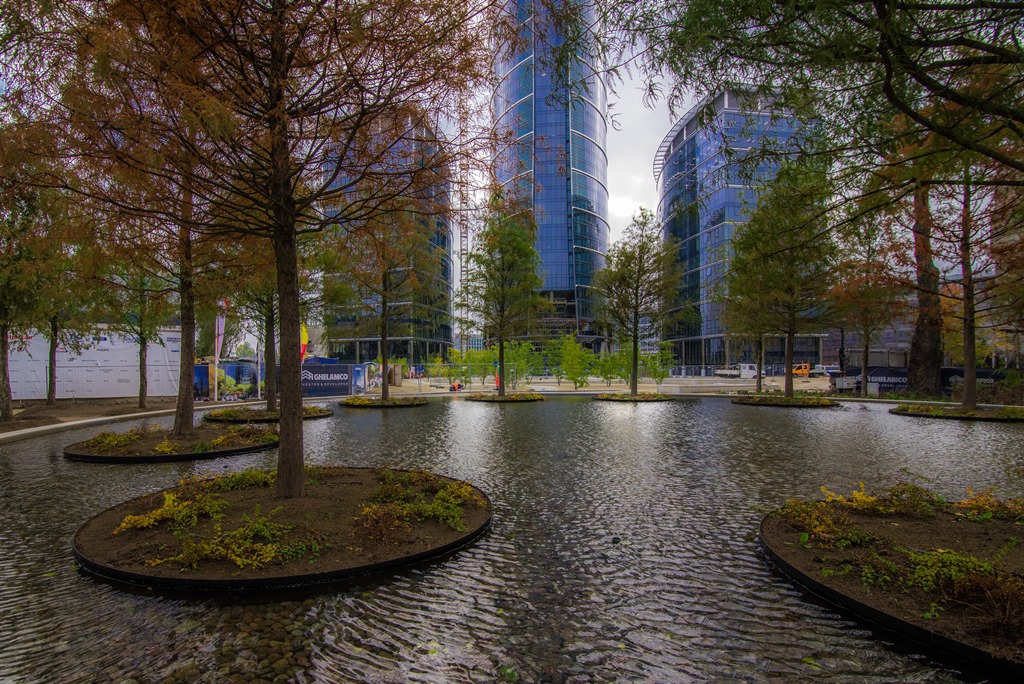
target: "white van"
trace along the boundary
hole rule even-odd
[[[753,379],[757,377],[757,364],[743,363],[745,364],[739,364],[740,376],[741,379]],[[761,377],[765,377],[763,370],[761,373]]]

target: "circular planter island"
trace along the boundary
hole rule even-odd
[[[205,421],[235,424],[258,423],[280,423],[280,411],[269,411],[265,409],[245,407],[231,408],[217,409],[207,412],[203,417]],[[329,417],[333,415],[333,411],[317,406],[303,406],[303,420],[310,420]]]
[[[767,395],[750,395],[733,398],[730,403],[741,405],[793,408],[831,408],[841,406],[840,402],[824,397],[806,397],[802,396],[790,397]]]
[[[304,496],[290,499],[275,499],[275,471],[252,469],[218,477],[186,479],[174,488],[141,496],[103,511],[84,524],[74,537],[73,555],[84,572],[116,584],[198,594],[215,591],[266,592],[328,584],[380,572],[447,554],[475,540],[489,527],[492,506],[484,493],[470,484],[423,471],[336,467],[307,467]]]
[[[641,392],[635,395],[625,392],[615,392],[613,393],[601,393],[594,396],[593,400],[600,401],[635,403],[658,402],[673,401],[673,397],[659,393]]]
[[[999,408],[981,408],[970,411],[966,411],[958,407],[940,406],[925,404],[901,404],[889,410],[889,414],[905,416],[951,420],[972,421],[1001,422],[1010,423],[1019,422],[1024,423],[1024,408],[1010,406]]]
[[[988,490],[952,504],[926,489],[902,482],[876,495],[856,490],[848,498],[826,491],[826,501],[790,500],[785,506],[762,519],[759,537],[761,548],[774,565],[791,581],[849,613],[932,649],[938,656],[952,656],[988,674],[997,672],[1021,682],[1024,678],[1024,551],[1016,543],[1021,531],[1015,520],[1024,510],[1024,500],[997,501]]]
[[[488,394],[477,392],[462,397],[464,400],[469,401],[487,403],[523,403],[543,401],[544,399],[543,395],[533,392],[512,392],[502,396],[495,394]]]
[[[96,463],[146,463],[175,462],[210,459],[239,454],[272,449],[278,446],[279,440],[276,428],[251,425],[237,425],[227,426],[201,425],[193,428],[192,434],[181,437],[174,436],[165,428],[149,426],[138,427],[123,433],[104,431],[92,438],[66,446],[63,450],[64,457],[69,460]]]
[[[412,396],[390,397],[386,402],[379,397],[368,397],[363,395],[348,398],[340,401],[338,405],[348,408],[380,408],[384,409],[393,408],[408,408],[428,405],[429,400],[423,397]]]

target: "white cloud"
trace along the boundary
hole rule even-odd
[[[607,150],[608,154],[609,216],[612,243],[618,239],[634,214],[642,206],[655,211],[658,197],[652,169],[655,153],[672,124],[665,102],[658,102],[653,109],[644,106],[640,89],[628,83],[620,87],[618,97],[613,108],[617,129],[609,127]]]

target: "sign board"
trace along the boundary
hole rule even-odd
[[[301,368],[301,383],[303,396],[323,396],[348,395],[352,393],[352,366],[348,364],[303,364]]]
[[[868,366],[868,386],[877,383],[880,394],[905,392],[908,385],[908,369],[904,367],[876,367]],[[954,384],[963,382],[963,368],[946,367],[941,369],[941,389],[944,394],[949,395]],[[977,383],[980,385],[993,383],[1005,377],[1005,371],[997,369],[976,368]],[[846,372],[847,379],[853,378],[855,382],[854,389],[859,390],[860,376],[860,367],[847,367]],[[840,389],[839,380],[842,378],[836,377],[836,388]]]

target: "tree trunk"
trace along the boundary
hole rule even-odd
[[[860,397],[868,397],[868,366],[870,358],[870,351],[871,331],[868,329],[864,329],[862,338],[864,341],[862,346],[861,371],[861,380]]]
[[[295,498],[303,496],[304,482],[304,467],[300,354],[300,328],[297,253],[294,233],[290,226],[284,228],[277,226],[274,243],[277,271],[280,314],[280,404],[280,440],[276,487],[277,497]]]
[[[389,380],[388,373],[389,369],[388,352],[388,345],[387,306],[387,302],[385,298],[382,302],[382,312],[380,324],[380,337],[381,353],[382,391],[381,396],[382,402],[387,402],[389,398]]]
[[[935,265],[931,242],[931,220],[928,193],[926,186],[918,186],[914,195],[914,253],[916,270],[918,310],[910,349],[908,375],[908,391],[929,396],[941,395],[942,340],[941,335],[941,303],[939,295],[939,271]]]
[[[505,397],[505,369],[504,338],[499,336],[498,341],[498,379],[497,388],[499,397]]]
[[[268,411],[278,411],[276,330],[277,324],[275,313],[274,298],[271,294],[264,316],[264,347],[265,387],[267,407]]]
[[[639,367],[639,323],[640,319],[638,310],[634,307],[632,318],[631,340],[632,352],[632,359],[630,381],[630,394],[635,397],[638,393]]]
[[[959,252],[963,291],[963,344],[964,368],[963,393],[961,405],[962,409],[972,411],[977,408],[977,360],[976,356],[975,289],[971,244],[972,230],[970,209],[971,203],[970,177],[968,172],[963,192],[963,203]]]
[[[58,324],[58,315],[50,316],[49,323],[50,328],[49,343],[47,389],[46,406],[56,406],[56,357],[58,342],[59,327]]]
[[[764,347],[763,336],[759,336],[755,344],[756,356],[756,393],[760,394],[763,389],[762,373],[763,363],[763,349]]]
[[[0,323],[0,422],[9,422],[13,420],[13,411],[11,387],[9,377],[9,353],[10,343],[9,339],[10,327],[5,323]]]
[[[172,435],[179,437],[191,434],[193,429],[194,397],[195,330],[196,326],[193,278],[192,243],[189,227],[181,226],[179,230],[179,288],[181,330],[180,353],[179,384]],[[186,201],[185,212],[189,212],[189,206]]]
[[[792,398],[794,394],[793,369],[793,354],[795,333],[791,332],[786,332],[785,365],[784,396],[788,398]]]
[[[148,365],[147,361],[148,353],[148,339],[140,333],[138,336],[139,344],[139,385],[138,408],[145,409],[147,404],[148,388],[148,375],[147,371]]]
[[[639,340],[635,333],[632,339],[632,351],[630,381],[630,392],[631,396],[637,396],[638,392],[639,357]]]

